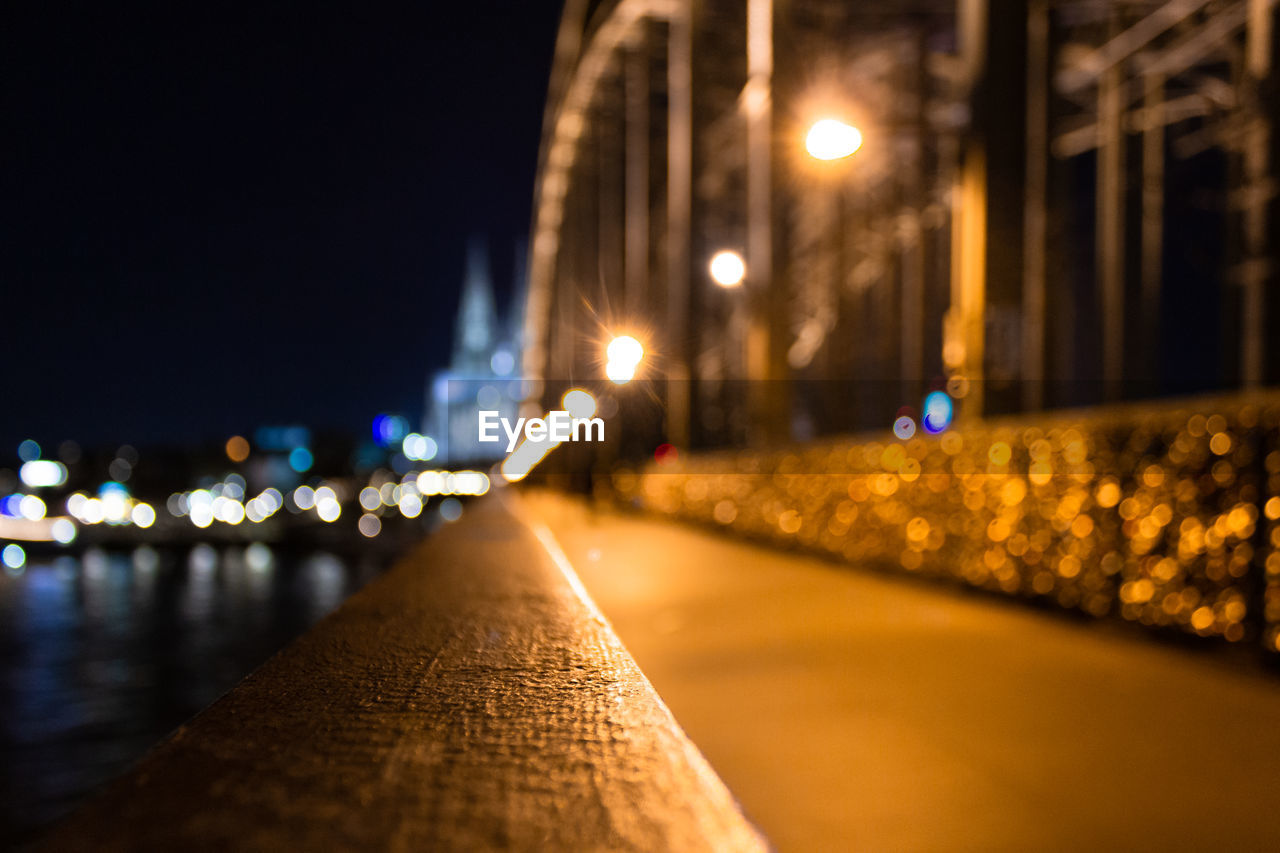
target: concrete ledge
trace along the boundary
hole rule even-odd
[[[62,824],[44,841],[46,849],[352,849],[759,850],[767,846],[671,715],[581,588],[548,534],[519,520],[510,495],[495,495],[469,506],[465,518],[442,531],[150,753],[138,766]]]

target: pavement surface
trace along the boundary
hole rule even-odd
[[[678,721],[771,841],[782,851],[857,850],[1280,850],[1280,678],[1213,651],[1168,644],[1114,623],[1082,621],[995,598],[845,567],[650,518],[594,510],[569,498],[536,491],[523,497],[526,510],[550,528],[590,593]]]

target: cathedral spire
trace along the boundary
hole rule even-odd
[[[481,239],[472,239],[468,245],[467,264],[456,329],[452,365],[454,369],[466,372],[487,370],[497,335],[497,320],[486,244]]]

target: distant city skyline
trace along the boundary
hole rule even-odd
[[[3,107],[13,129],[0,159],[4,201],[0,232],[0,280],[6,293],[5,368],[0,373],[0,455],[13,456],[19,441],[184,445],[280,422],[357,431],[381,410],[421,417],[423,376],[448,362],[467,239],[482,232],[494,248],[512,246],[527,230],[536,155],[559,2],[493,3],[333,12],[309,8],[178,9],[165,5],[126,9],[30,7],[12,13],[0,39]],[[493,252],[497,298],[509,297],[510,251]]]

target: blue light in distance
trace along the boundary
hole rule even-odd
[[[934,434],[941,433],[950,426],[953,415],[953,404],[951,399],[944,391],[933,391],[927,395],[924,401],[921,423],[927,433]]]
[[[389,447],[400,442],[404,437],[407,431],[407,421],[402,417],[394,415],[380,414],[373,419],[372,430],[374,440],[380,447]]]
[[[504,348],[496,350],[491,359],[490,365],[493,372],[498,376],[509,376],[513,371],[515,364],[514,356]]]
[[[312,453],[305,447],[295,447],[289,454],[289,465],[296,473],[303,473],[307,471],[312,467],[314,460]]]
[[[258,428],[254,433],[253,442],[254,446],[262,450],[270,452],[281,452],[288,451],[295,447],[304,447],[310,445],[310,432],[308,428],[298,425],[268,426]]]
[[[99,489],[99,497],[103,498],[114,493],[127,497],[129,493],[127,487],[123,484],[116,481],[110,480],[104,482]]]

